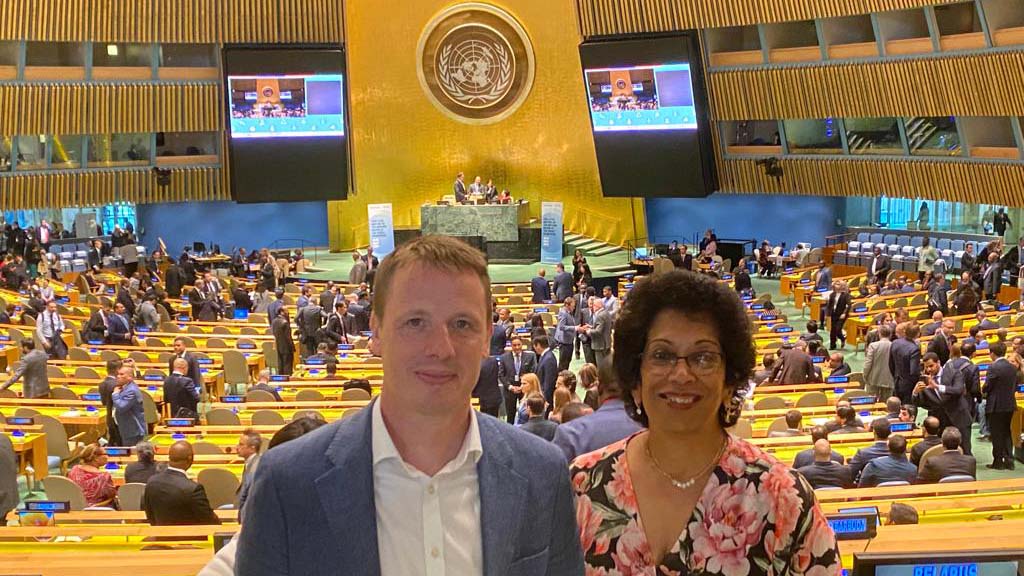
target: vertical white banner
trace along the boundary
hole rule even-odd
[[[382,258],[395,250],[392,206],[391,202],[382,204],[367,204],[370,245],[378,258]]]
[[[554,264],[562,261],[563,253],[563,204],[559,202],[543,202],[541,218],[542,235],[541,242],[541,263]]]

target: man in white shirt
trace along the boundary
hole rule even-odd
[[[402,576],[512,574],[582,575],[584,571],[565,459],[557,448],[536,437],[471,409],[470,398],[489,344],[491,296],[483,255],[455,239],[427,235],[402,246],[380,265],[371,328],[390,383],[367,409],[263,455],[245,509],[244,525],[239,544],[237,573],[268,575],[334,573],[347,568],[364,575]]]
[[[46,305],[46,310],[41,313],[37,319],[36,335],[50,358],[62,360],[67,356],[67,347],[61,336],[65,328],[63,319],[58,312],[56,301],[51,301]]]

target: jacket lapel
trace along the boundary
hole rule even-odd
[[[374,495],[371,438],[372,402],[338,429],[326,453],[327,457],[335,466],[315,480],[316,489],[331,529],[333,543],[326,546],[326,550],[336,550],[340,557],[338,568],[369,576],[378,576],[380,572]]]
[[[500,576],[505,574],[514,557],[522,527],[520,523],[525,509],[528,479],[514,470],[512,452],[499,427],[503,425],[497,420],[484,416],[478,418],[482,444],[484,448],[478,467],[481,509],[482,546],[484,565],[483,573],[489,576]]]

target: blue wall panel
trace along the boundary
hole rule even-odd
[[[704,199],[650,198],[645,201],[648,235],[653,243],[668,243],[674,240],[691,242],[695,234],[701,237],[707,228],[713,228],[720,238],[768,240],[774,245],[784,241],[790,248],[798,242],[810,242],[815,246],[823,246],[826,236],[838,233],[835,219],[843,217],[844,199],[833,197],[811,197],[753,194],[718,194]]]
[[[280,240],[279,247],[298,247],[301,243],[297,240],[304,240],[307,245],[324,247],[328,245],[328,228],[326,202],[239,204],[231,202],[197,202],[138,205],[139,226],[145,231],[141,241],[151,250],[158,245],[158,237],[163,239],[172,255],[177,256],[183,247],[197,241],[219,244],[224,253],[240,245],[248,249],[265,247]]]

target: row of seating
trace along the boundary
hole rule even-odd
[[[849,241],[846,250],[836,250],[833,259],[833,263],[854,266],[869,266],[873,255],[874,248],[881,248],[882,252],[890,257],[892,264],[892,269],[902,271],[916,271],[924,237],[877,233],[873,234],[859,233],[856,240]],[[961,260],[968,244],[973,246],[975,256],[986,246],[987,242],[958,239],[939,238],[934,240],[934,246],[947,270],[960,270]]]

